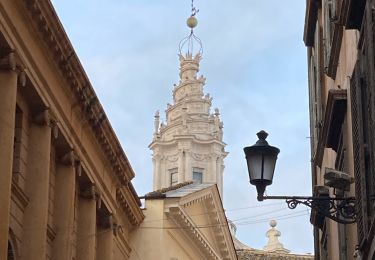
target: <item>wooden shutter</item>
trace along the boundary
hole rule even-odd
[[[356,192],[357,204],[357,221],[358,239],[360,246],[364,243],[367,236],[367,222],[366,191],[365,178],[364,155],[363,131],[362,100],[362,94],[360,72],[360,64],[361,63],[357,62],[351,80],[351,97],[352,119],[353,144],[354,162],[355,188]]]

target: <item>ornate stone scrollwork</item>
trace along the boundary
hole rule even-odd
[[[202,161],[206,159],[209,159],[210,157],[211,156],[206,154],[192,153],[193,160],[194,159],[198,161]]]
[[[176,155],[172,155],[166,156],[166,160],[170,162],[176,162],[178,159],[178,154],[174,154]]]

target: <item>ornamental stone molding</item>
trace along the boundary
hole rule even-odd
[[[76,103],[89,123],[91,129],[112,165],[115,165],[112,161],[116,161],[116,165],[113,169],[120,183],[124,184],[131,180],[135,175],[125,154],[121,147],[120,143],[115,135],[103,109],[85,72],[60,22],[55,18],[56,14],[50,1],[26,0],[22,0],[27,8],[31,21],[30,26],[34,26],[39,32],[39,36],[47,45],[46,51],[50,56],[54,58],[63,77],[77,101]],[[7,58],[2,59],[5,68],[15,68],[13,60],[13,53]],[[138,211],[135,204],[133,209]],[[136,197],[138,195],[132,194]]]

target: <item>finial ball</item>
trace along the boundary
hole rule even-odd
[[[198,21],[195,16],[190,16],[187,20],[186,22],[188,27],[192,29],[196,27],[198,23]]]
[[[276,220],[270,220],[270,222],[269,223],[271,227],[275,227],[277,224]]]

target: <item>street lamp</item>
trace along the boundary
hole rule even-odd
[[[314,210],[320,215],[331,219],[339,223],[346,224],[350,224],[356,222],[355,198],[339,196],[331,197],[327,192],[319,196],[265,196],[264,193],[267,186],[272,184],[273,178],[277,157],[280,151],[278,148],[269,145],[266,139],[268,135],[265,131],[261,130],[257,135],[259,139],[253,146],[244,147],[244,150],[246,157],[250,182],[253,185],[255,185],[258,193],[257,198],[259,202],[268,199],[280,199],[285,200],[290,209],[295,209],[299,204],[303,204]]]

